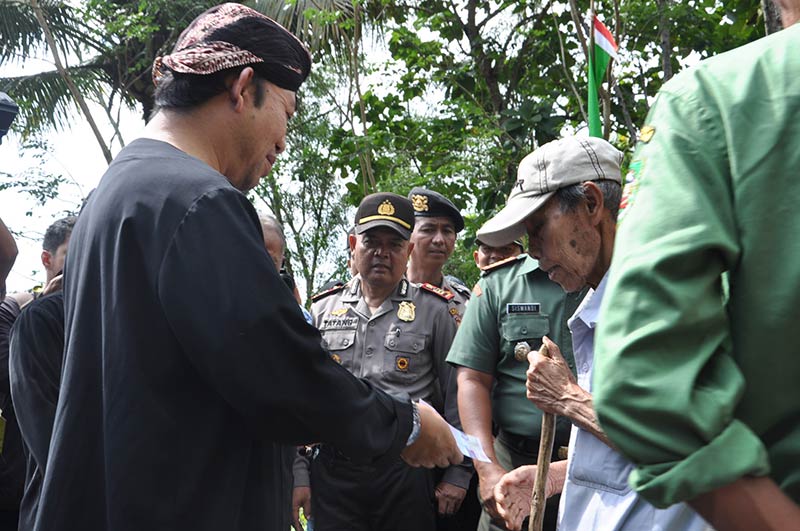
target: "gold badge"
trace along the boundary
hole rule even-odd
[[[342,363],[341,358],[338,354],[331,354],[332,359],[339,364],[341,364]]]
[[[330,312],[331,314],[332,315],[338,317],[343,315],[347,313],[348,309],[349,308],[343,307],[342,308],[336,309]]]
[[[460,326],[462,320],[462,316],[456,308],[450,308],[449,312],[454,319],[455,323],[456,323],[457,327]]]
[[[429,210],[428,201],[428,197],[423,195],[415,194],[411,198],[412,204],[415,211],[420,212],[425,212]]]
[[[412,302],[404,301],[400,303],[398,310],[397,315],[400,320],[408,322],[414,321],[415,317],[415,306]]]
[[[401,356],[396,357],[396,369],[399,371],[403,372],[407,372],[409,365],[409,358]]]
[[[639,140],[645,143],[647,143],[651,140],[655,133],[655,127],[649,125],[645,125],[641,128],[639,136]]]
[[[379,205],[377,210],[379,215],[390,216],[395,213],[395,209],[389,200],[385,200],[384,202]]]

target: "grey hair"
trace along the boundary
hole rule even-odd
[[[602,192],[605,207],[609,212],[613,221],[617,221],[622,192],[621,184],[615,181],[609,180],[598,180],[590,182],[595,182]],[[584,183],[578,183],[558,189],[555,195],[559,201],[561,212],[572,211],[580,205],[586,198]]]
[[[262,225],[262,229],[266,228],[271,230],[275,232],[280,238],[284,249],[286,248],[286,240],[284,232],[281,224],[275,216],[271,214],[260,214],[259,217]]]

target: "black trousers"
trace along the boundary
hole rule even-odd
[[[431,471],[423,468],[413,468],[398,460],[381,467],[356,464],[324,446],[317,457],[312,461],[311,470],[312,511],[315,531],[436,531],[433,477]]]

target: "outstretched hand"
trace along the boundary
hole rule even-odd
[[[418,406],[420,417],[420,434],[416,441],[401,452],[401,457],[409,466],[430,468],[439,467],[444,468],[451,465],[463,462],[463,457],[450,430],[448,423],[430,405],[420,402]]]
[[[498,514],[504,521],[507,528],[511,531],[520,531],[525,518],[530,515],[531,505],[531,495],[533,490],[536,473],[536,465],[529,465],[517,468],[504,475],[496,485],[494,491],[494,496]],[[560,491],[558,482],[552,475],[548,475],[545,487],[545,498],[549,498]]]

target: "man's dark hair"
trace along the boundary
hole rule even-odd
[[[165,108],[176,110],[186,110],[200,105],[227,89],[226,83],[230,76],[237,75],[247,66],[252,67],[255,72],[256,92],[254,102],[257,107],[261,107],[265,91],[264,80],[274,80],[278,86],[284,84],[279,80],[283,75],[280,70],[276,71],[275,62],[266,62],[239,66],[204,75],[177,72],[165,66],[161,67],[161,76],[158,80],[154,94],[156,109]],[[284,57],[287,64],[298,65],[299,71],[303,72],[303,78],[308,75],[311,66],[310,58],[299,42],[285,30],[265,34],[263,20],[257,17],[244,17],[211,32],[204,40],[231,43],[259,57]],[[276,67],[283,70],[287,67]]]
[[[45,233],[43,241],[43,249],[51,253],[55,253],[58,248],[64,243],[71,234],[78,217],[74,216],[69,216],[56,221],[48,227]]]
[[[593,182],[600,188],[603,195],[604,205],[610,212],[612,220],[616,222],[622,193],[622,189],[620,183],[610,180],[598,180]],[[586,201],[585,189],[583,183],[578,183],[558,189],[555,195],[559,201],[561,212],[572,211],[576,208],[584,201]]]

